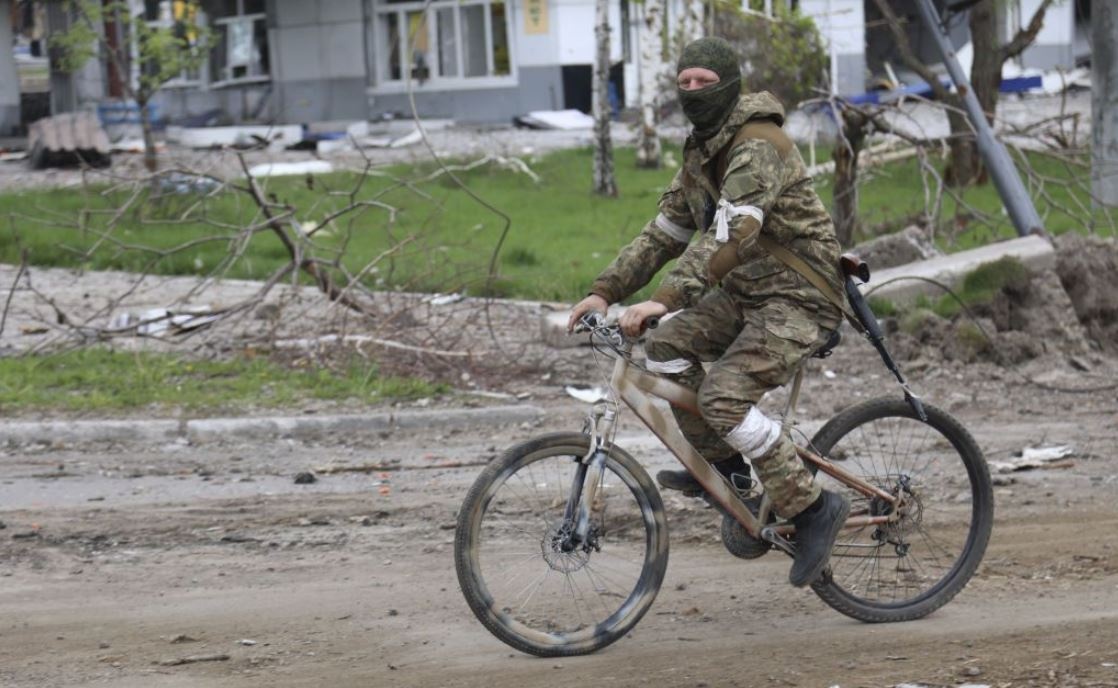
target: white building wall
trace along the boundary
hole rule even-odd
[[[1022,55],[1023,66],[1040,69],[1049,69],[1057,67],[1070,68],[1074,66],[1075,16],[1074,2],[1070,0],[1052,3],[1047,10],[1043,25],[1034,43]],[[1028,24],[1042,0],[1018,0],[1009,15],[1008,25],[1011,35]]]
[[[863,0],[800,0],[800,11],[815,21],[830,57],[831,92],[843,95],[862,93],[865,89],[865,20]]]

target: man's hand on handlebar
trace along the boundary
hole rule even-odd
[[[568,333],[573,332],[584,314],[592,311],[597,312],[604,317],[609,304],[604,298],[595,294],[591,294],[575,305],[571,312],[568,322]]]
[[[628,337],[635,338],[639,336],[648,324],[650,318],[658,319],[668,312],[665,305],[655,301],[646,301],[627,308],[618,321],[623,333]]]

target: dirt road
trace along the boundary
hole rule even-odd
[[[528,686],[564,684],[699,686],[864,686],[985,684],[1003,686],[1118,686],[1118,468],[1113,461],[1116,410],[1113,394],[1067,399],[1067,408],[1039,398],[1010,407],[991,403],[981,391],[955,409],[992,458],[1031,444],[1071,444],[1076,450],[1069,467],[999,476],[997,520],[989,551],[977,577],[955,601],[924,621],[873,627],[839,616],[808,592],[786,585],[787,559],[775,553],[749,563],[730,557],[717,542],[717,516],[696,501],[666,495],[672,538],[671,562],[660,597],[631,635],[595,656],[554,661],[521,656],[492,638],[469,613],[454,578],[452,544],[455,510],[478,467],[439,468],[435,466],[484,460],[515,439],[546,428],[506,427],[358,438],[313,446],[281,441],[256,445],[9,449],[0,462],[0,621],[0,686]],[[295,485],[291,476],[308,468],[381,462],[396,459],[401,470],[323,474],[317,484]],[[626,425],[621,440],[650,471],[666,465],[665,456],[640,429]],[[578,427],[579,406],[554,400],[545,427]]]

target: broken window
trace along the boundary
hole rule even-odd
[[[211,81],[219,83],[266,80],[270,78],[267,24],[263,0],[223,0],[214,3],[213,34],[211,39],[213,46],[210,57],[210,71]]]
[[[429,2],[417,2],[413,0],[375,0],[371,22],[371,43],[374,47],[377,66],[375,72],[378,83],[404,81],[408,77],[421,84],[431,81],[435,83],[512,75],[508,4],[501,0],[433,0]]]

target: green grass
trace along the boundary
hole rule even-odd
[[[418,380],[379,376],[375,366],[354,363],[338,374],[324,369],[284,366],[260,357],[239,357],[228,360],[187,360],[167,354],[116,352],[101,348],[90,348],[46,356],[0,358],[0,411],[51,409],[91,412],[137,409],[243,410],[245,406],[284,407],[310,400],[354,400],[367,402],[424,397],[446,392],[446,387]]]
[[[511,227],[496,264],[498,281],[487,283],[489,263],[504,227],[503,219],[477,203],[445,176],[419,185],[417,191],[395,186],[387,176],[371,177],[357,188],[357,176],[346,172],[316,177],[311,185],[301,177],[264,180],[270,197],[293,208],[296,221],[311,227],[353,198],[384,202],[399,210],[392,222],[386,209],[370,207],[335,222],[313,239],[316,256],[338,260],[354,273],[391,246],[404,244],[364,276],[371,288],[484,293],[523,298],[572,301],[583,295],[594,277],[656,212],[657,200],[676,169],[637,170],[632,149],[617,149],[615,162],[620,198],[606,199],[590,193],[591,149],[554,152],[527,162],[543,181],[537,185],[524,175],[492,166],[458,174],[474,193],[510,216]],[[263,279],[289,260],[283,247],[268,230],[258,233],[242,247],[236,229],[263,222],[258,210],[246,194],[228,191],[196,205],[197,196],[172,196],[136,203],[109,232],[108,223],[128,197],[126,191],[57,189],[0,193],[0,262],[17,262],[24,248],[35,265],[147,271],[169,274],[209,274],[215,271],[236,278]],[[924,195],[916,161],[906,160],[871,170],[860,192],[861,217],[865,228],[901,228],[924,209]],[[965,191],[965,200],[996,218],[992,226],[956,215],[955,201],[946,198],[937,237],[947,250],[958,250],[1015,235],[991,183]],[[1085,202],[1071,187],[1050,185],[1050,197],[1036,201],[1050,232],[1087,231],[1062,209]],[[1032,162],[1039,173],[1059,179],[1086,173],[1085,169],[1037,156]],[[414,179],[433,171],[431,163],[412,168],[392,167],[386,172]],[[830,179],[817,179],[821,197],[830,204]],[[818,148],[817,161],[829,159],[829,149]],[[681,159],[678,146],[666,146],[677,162]],[[226,267],[230,254],[243,249],[243,255]],[[1095,231],[1111,233],[1106,222]],[[634,298],[648,295],[650,286]]]
[[[932,306],[932,310],[942,317],[950,318],[959,313],[964,305],[968,307],[989,303],[1003,288],[1010,287],[1021,287],[1028,283],[1029,277],[1029,269],[1017,259],[1011,256],[1005,256],[995,261],[983,264],[965,276],[961,285],[955,292],[959,299],[946,294],[940,297]]]

